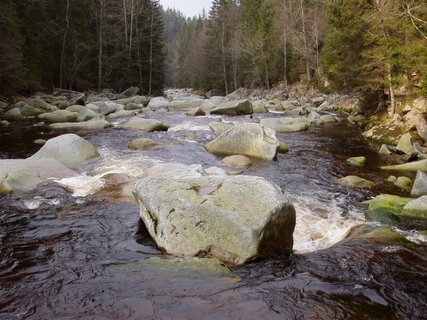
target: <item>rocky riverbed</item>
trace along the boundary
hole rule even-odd
[[[56,317],[171,318],[279,318],[308,317],[345,319],[362,315],[366,318],[423,318],[427,278],[425,206],[426,183],[421,135],[402,136],[396,145],[383,146],[381,154],[367,146],[358,125],[368,120],[357,114],[343,115],[343,98],[336,96],[316,96],[285,100],[279,93],[255,94],[240,90],[226,97],[203,97],[186,90],[166,90],[166,96],[149,99],[130,90],[119,96],[106,92],[102,95],[39,96],[2,106],[0,157],[1,196],[0,227],[1,263],[0,284],[0,316],[24,318]]]

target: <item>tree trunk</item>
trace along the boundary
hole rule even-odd
[[[122,1],[123,5],[123,13],[124,17],[125,31],[125,42],[128,43],[128,30],[127,19],[127,15],[126,0],[124,0]]]
[[[222,22],[221,42],[221,52],[222,56],[223,74],[224,86],[226,95],[228,95],[227,73],[226,64],[225,45],[225,24],[226,23]]]
[[[390,103],[390,107],[391,117],[393,117],[395,115],[396,111],[395,94],[393,84],[393,77],[391,71],[391,66],[388,62],[387,66],[388,72],[387,76],[388,76],[389,85]]]
[[[63,89],[63,73],[64,57],[65,53],[66,39],[69,28],[69,14],[70,0],[67,0],[66,7],[66,13],[65,18],[66,22],[66,26],[63,37],[61,52],[60,65],[59,85],[60,89]]]
[[[308,56],[309,56],[307,40],[306,26],[305,21],[305,15],[304,4],[304,0],[300,0],[301,18],[302,26],[302,30],[304,43],[304,47],[306,58],[306,64],[307,80],[310,81],[311,79],[310,67],[309,62]]]
[[[98,92],[101,92],[102,88],[102,67],[103,53],[103,26],[104,6],[104,0],[99,0],[100,8],[99,7],[98,28],[99,28],[98,33]]]
[[[150,48],[149,67],[149,96],[151,96],[152,92],[152,83],[153,63],[153,49],[154,25],[154,7],[152,3],[150,2],[151,17],[150,26]]]
[[[129,40],[129,49],[128,62],[130,66],[131,57],[132,47],[133,29],[134,11],[134,0],[131,0],[131,15]]]

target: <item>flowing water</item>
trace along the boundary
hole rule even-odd
[[[289,154],[279,154],[276,161],[258,162],[243,173],[263,177],[279,185],[294,203],[297,213],[297,224],[294,236],[295,252],[292,256],[266,259],[233,269],[234,276],[152,266],[140,260],[163,256],[150,238],[139,216],[139,208],[125,190],[153,164],[168,162],[201,165],[205,168],[220,166],[219,158],[204,151],[203,145],[213,138],[207,123],[217,120],[234,122],[255,121],[259,118],[278,116],[271,114],[256,115],[253,120],[243,117],[223,118],[216,116],[191,118],[179,113],[159,112],[144,116],[158,119],[172,127],[168,132],[143,133],[116,128],[124,119],[117,120],[114,128],[93,132],[77,132],[98,147],[101,154],[100,159],[80,169],[78,177],[39,187],[29,194],[0,196],[0,319],[427,319],[427,248],[425,234],[400,231],[412,240],[412,244],[386,245],[366,239],[342,240],[351,227],[364,223],[364,207],[359,203],[381,192],[402,193],[386,181],[388,174],[377,169],[382,161],[364,142],[357,127],[344,123],[333,125],[312,127],[309,132],[279,135],[277,139],[290,145]],[[55,132],[26,122],[0,129],[0,158],[25,158],[40,148],[31,141],[40,138],[46,139],[66,132]],[[339,186],[335,179],[351,174],[355,174],[376,182],[377,186],[371,190],[355,190]],[[127,150],[127,144],[136,137],[147,137],[162,142],[162,146],[149,151],[135,152]],[[368,165],[362,168],[349,167],[345,161],[349,156],[367,156]]]

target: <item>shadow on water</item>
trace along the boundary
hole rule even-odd
[[[131,202],[102,201],[95,197],[75,198],[57,185],[40,186],[30,194],[0,196],[0,319],[427,319],[427,246],[402,243],[390,245],[366,239],[348,239],[331,247],[307,253],[258,261],[233,269],[234,275],[171,270],[150,266],[143,259],[162,256],[138,216],[139,207]],[[376,153],[370,151],[360,137],[358,128],[344,124],[334,126],[314,127],[308,133],[279,135],[278,139],[290,145],[290,153],[278,156],[277,161],[258,163],[244,173],[262,176],[278,184],[296,203],[297,208],[327,216],[333,209],[338,211],[336,218],[363,220],[363,212],[354,204],[378,192],[398,191],[384,181],[388,174],[378,171],[381,160]],[[219,165],[220,159],[203,151],[203,144],[212,138],[211,132],[202,130],[144,134],[111,128],[98,133],[82,133],[108,156],[113,151],[125,160],[144,156],[161,161],[201,164],[205,167]],[[31,143],[36,138],[58,134],[41,135],[39,130],[24,124],[18,129],[11,127],[4,141],[5,128],[1,133],[0,158],[29,156],[38,149]],[[336,185],[335,179],[350,174],[356,174],[378,182],[374,190],[351,190]],[[142,135],[164,142],[165,147],[141,153],[127,151],[127,142]],[[169,124],[196,121],[200,127],[217,118],[204,117],[197,120],[191,120],[182,115],[164,114],[157,117]],[[344,162],[349,156],[366,155],[369,164],[362,168],[350,167]],[[239,117],[233,121],[245,121]]]

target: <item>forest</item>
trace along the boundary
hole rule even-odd
[[[286,87],[294,83],[304,83],[325,92],[339,91],[372,93],[385,92],[392,104],[395,96],[404,93],[425,94],[427,78],[427,7],[424,0],[240,0],[214,0],[209,11],[198,16],[187,18],[177,10],[163,9],[157,0],[76,0],[52,1],[13,0],[0,3],[0,24],[3,36],[0,46],[0,94],[6,95],[58,88],[80,91],[109,89],[120,90],[135,84],[146,94],[161,93],[164,87],[186,87],[226,94],[240,87],[255,88]]]

